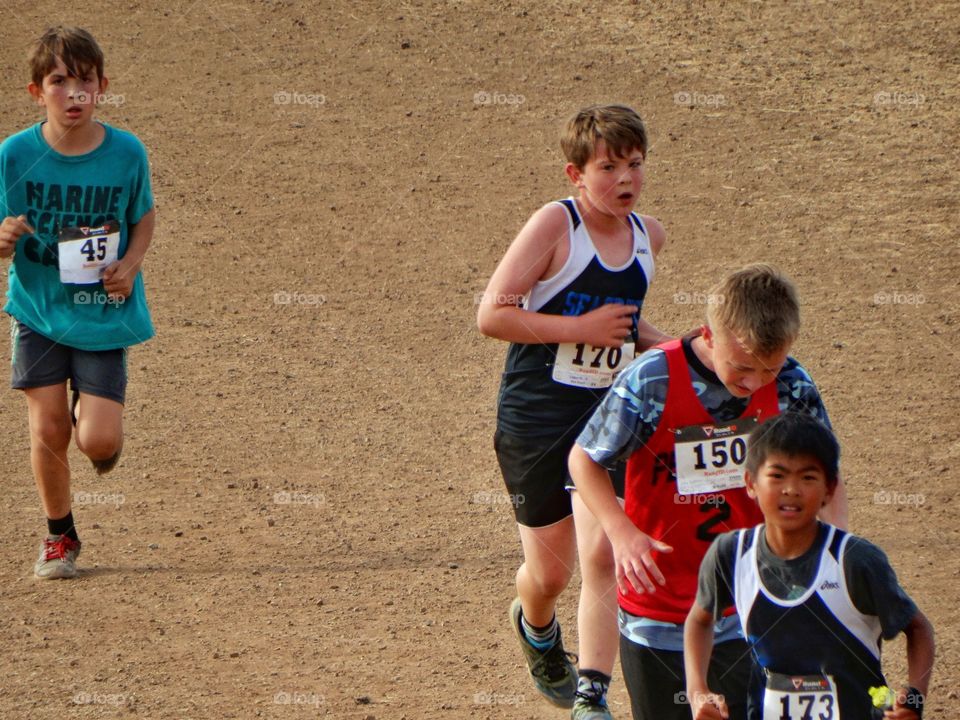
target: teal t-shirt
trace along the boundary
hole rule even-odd
[[[19,239],[9,271],[7,301],[4,310],[31,329],[63,345],[94,351],[122,348],[148,340],[155,334],[146,301],[142,274],[138,272],[131,295],[121,303],[108,300],[101,281],[93,284],[68,284],[61,281],[58,258],[58,239],[61,228],[96,228],[115,220],[119,225],[118,259],[126,253],[130,229],[154,206],[147,157],[143,144],[132,134],[104,124],[105,134],[101,145],[85,155],[67,156],[54,151],[44,140],[39,123],[6,139],[0,146],[0,217],[25,215],[36,234],[25,234]]]

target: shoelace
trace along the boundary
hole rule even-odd
[[[65,535],[60,535],[57,539],[53,540],[47,539],[44,540],[44,560],[46,561],[58,559],[62,560],[66,558],[66,554],[71,550],[75,542]]]
[[[574,665],[578,662],[578,658],[576,654],[568,652],[562,650],[562,646],[558,642],[546,652],[538,666],[532,670],[533,674],[544,678],[551,681],[556,680],[568,673],[567,666],[568,661]]]
[[[607,689],[604,683],[597,680],[592,680],[589,691],[580,691],[579,689],[575,692],[575,696],[593,705],[606,707],[606,700],[605,696]]]

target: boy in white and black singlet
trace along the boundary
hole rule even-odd
[[[635,352],[668,338],[639,316],[654,270],[654,261],[665,240],[665,231],[656,219],[633,212],[643,183],[647,138],[641,118],[630,108],[615,105],[587,107],[569,120],[561,144],[567,159],[566,172],[579,196],[549,203],[534,214],[511,245],[490,280],[477,318],[482,333],[510,342],[499,394],[495,449],[520,530],[525,559],[517,574],[517,597],[510,609],[510,621],[523,649],[531,675],[539,691],[553,704],[573,709],[572,717],[585,720],[611,718],[604,699],[617,653],[615,586],[609,545],[597,522],[568,489],[567,458],[571,445],[618,372],[633,359]],[[571,578],[578,550],[583,580],[579,617],[580,679],[563,646],[555,615],[556,601]]]
[[[836,489],[839,446],[829,429],[813,417],[787,412],[760,425],[751,435],[746,466],[747,489],[763,514],[763,525],[719,535],[706,555],[700,569],[697,598],[685,624],[685,652],[687,690],[695,720],[715,720],[730,717],[725,699],[711,692],[705,670],[713,642],[714,624],[725,610],[735,607],[754,660],[747,715],[749,720],[802,720],[808,718],[855,720],[919,720],[932,671],[934,652],[933,631],[928,621],[902,589],[884,553],[872,543],[817,520],[817,515]],[[892,707],[883,712],[875,708],[869,689],[887,686],[881,668],[881,639],[891,640],[902,631],[906,636],[908,686],[897,693]]]

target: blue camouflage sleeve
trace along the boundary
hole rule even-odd
[[[789,358],[777,377],[779,407],[781,412],[792,411],[806,413],[816,418],[832,429],[829,418],[818,389],[806,369],[793,358]]]
[[[648,441],[655,431],[664,410],[668,384],[668,372],[665,354],[660,349],[646,351],[621,372],[593,414],[576,442],[595,462],[608,468],[626,459],[636,450]]]

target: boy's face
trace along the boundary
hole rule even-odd
[[[582,170],[571,164],[566,165],[566,172],[571,181],[579,188],[583,197],[606,214],[625,217],[633,210],[643,185],[644,177],[644,156],[640,149],[634,149],[623,158],[618,158],[609,152],[604,141],[600,139],[596,144],[594,153]]]
[[[789,346],[768,355],[760,355],[750,350],[730,331],[722,329],[713,332],[709,326],[704,326],[702,336],[710,354],[714,372],[729,392],[736,397],[744,398],[750,396],[760,388],[773,381],[777,376],[787,359]]]
[[[767,524],[783,530],[798,530],[813,525],[820,510],[832,497],[834,489],[828,486],[826,474],[822,466],[814,457],[807,455],[792,456],[779,453],[771,453],[759,467],[755,477],[748,471],[745,476],[748,494],[757,500]]]
[[[80,77],[72,76],[62,59],[58,57],[55,66],[44,77],[41,85],[31,82],[27,89],[42,107],[46,108],[48,121],[66,129],[77,127],[92,121],[97,100],[107,87],[107,78],[98,78],[96,69],[92,67],[83,70]]]

